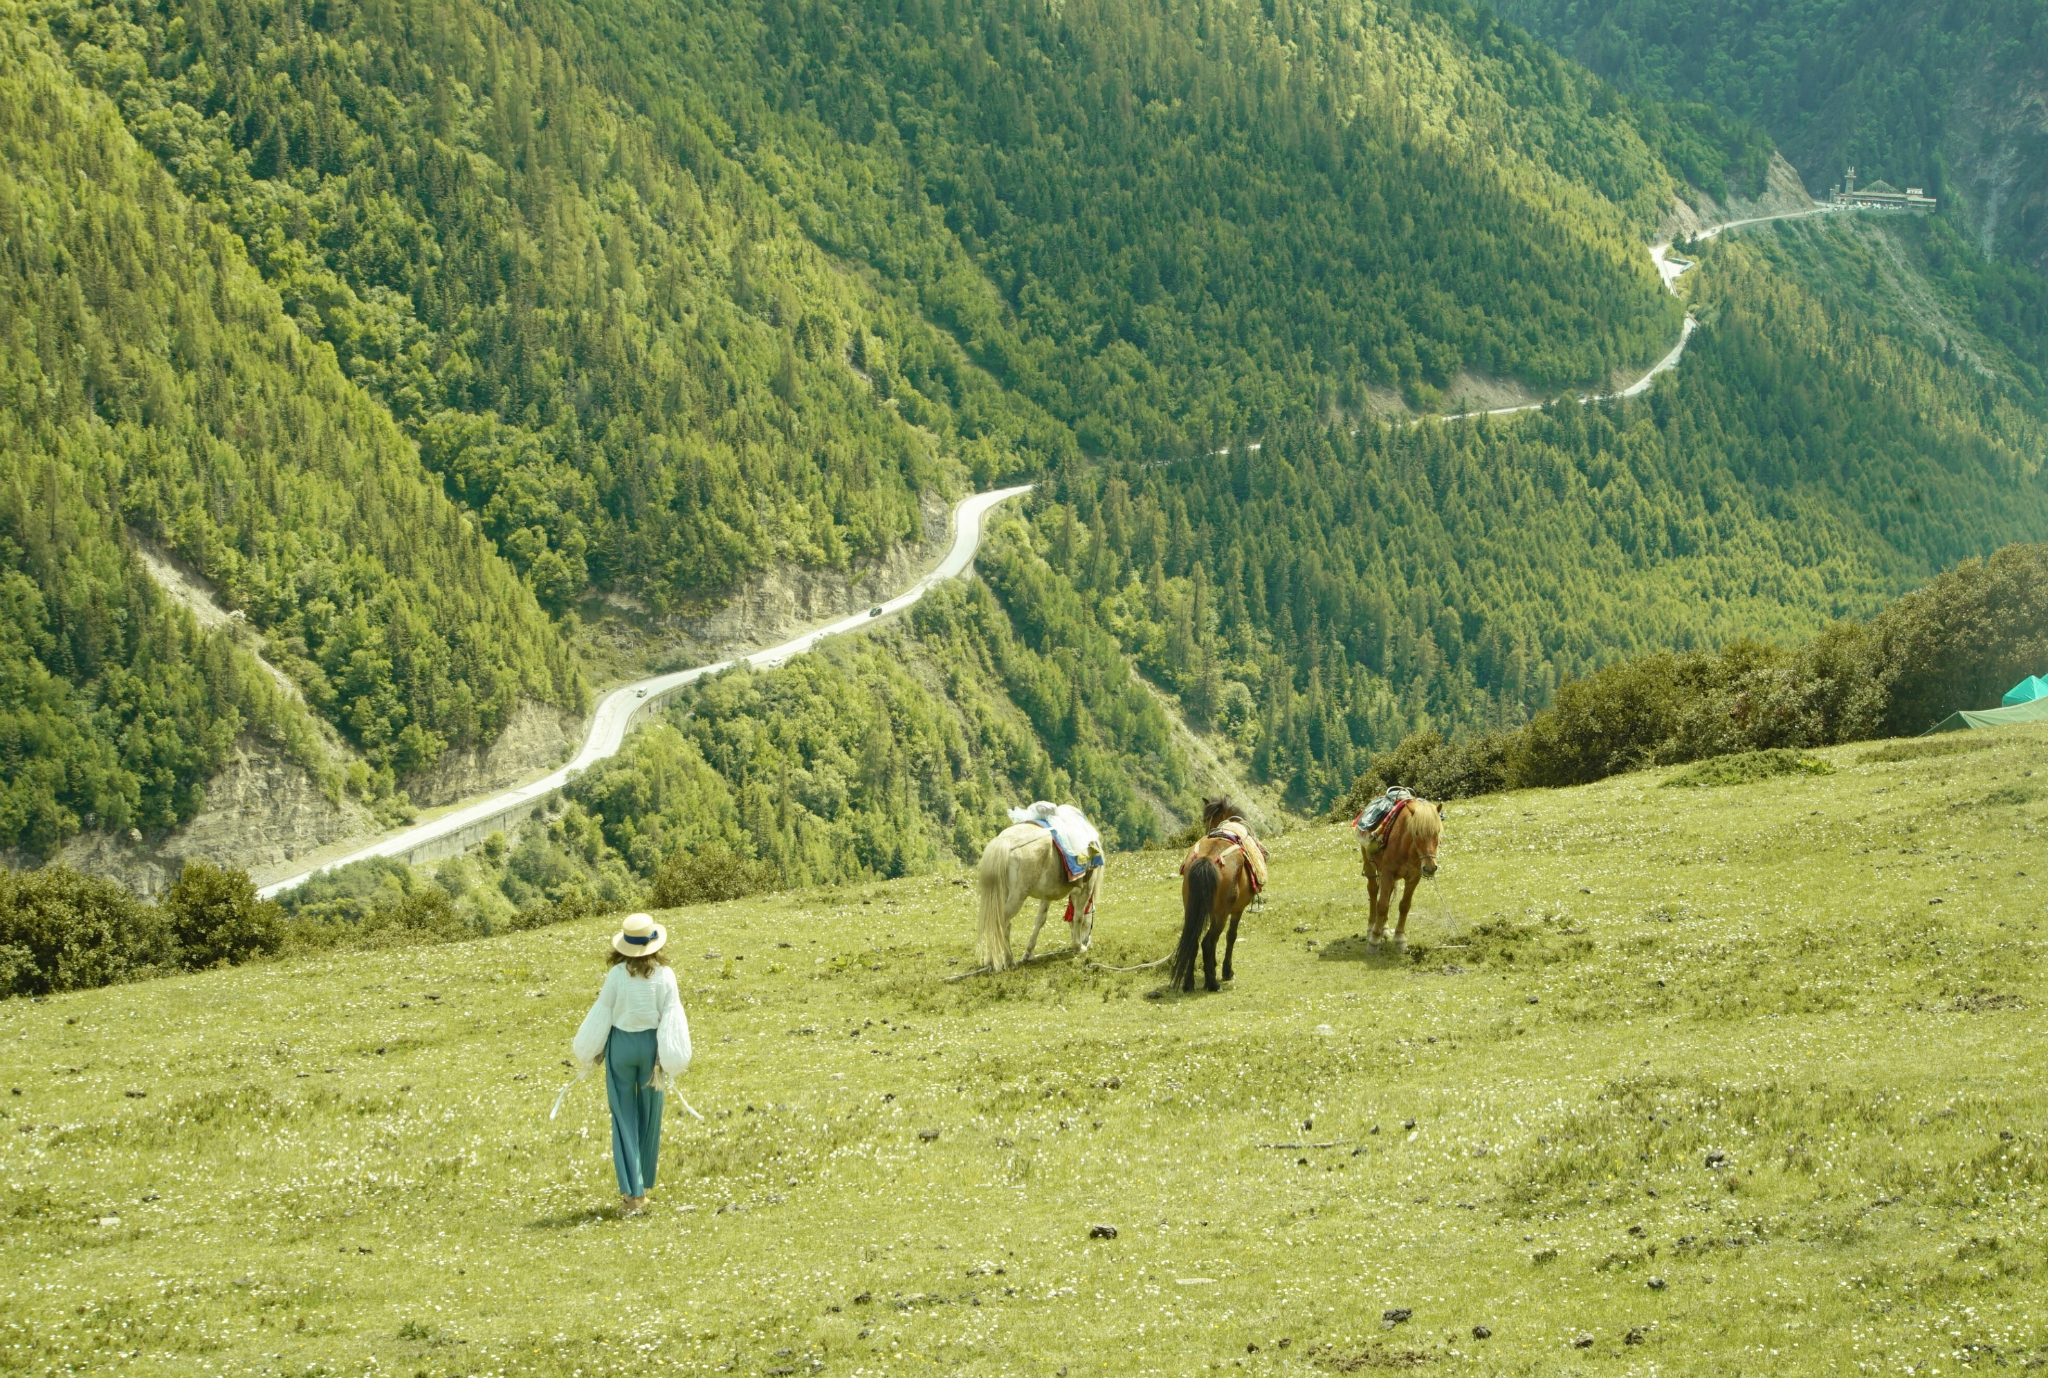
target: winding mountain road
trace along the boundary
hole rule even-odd
[[[403,857],[541,801],[599,761],[617,753],[637,716],[681,687],[743,663],[760,668],[772,667],[814,648],[822,639],[866,627],[881,614],[897,612],[916,603],[932,588],[967,571],[979,547],[986,513],[1003,501],[1031,490],[1029,484],[973,495],[956,505],[954,543],[940,563],[903,593],[867,612],[852,615],[774,647],[747,655],[629,683],[608,693],[596,707],[584,744],[569,764],[531,783],[490,795],[287,879],[263,887],[258,893],[266,899],[301,885],[315,875],[355,862],[380,857]],[[1656,377],[1678,365],[1697,323],[1688,313],[1677,344],[1642,376],[1617,393],[1580,396],[1580,403],[1637,396],[1647,391]],[[1706,239],[1751,225],[1828,213],[1838,208],[1825,205],[1728,222],[1701,230],[1695,239]],[[1669,244],[1649,248],[1661,279],[1674,294],[1676,279],[1694,265],[1668,259]],[[1417,419],[1449,421],[1541,410],[1541,403]]]
[[[1577,400],[1582,404],[1621,398],[1634,398],[1646,392],[1657,376],[1677,366],[1698,323],[1689,312],[1683,322],[1680,337],[1674,347],[1644,374],[1626,387],[1614,393],[1580,395]],[[1714,238],[1723,232],[1758,224],[1838,212],[1843,208],[1824,203],[1796,210],[1726,222],[1703,229],[1693,237],[1695,241]],[[1666,289],[1676,295],[1676,280],[1695,265],[1690,261],[1669,259],[1670,243],[1649,246],[1652,260]],[[1489,416],[1504,416],[1542,409],[1545,403],[1529,403],[1515,406],[1421,418],[1407,424],[1421,424],[1427,420],[1454,421]]]
[[[683,686],[741,664],[767,669],[810,650],[825,638],[867,627],[883,616],[912,606],[933,588],[966,572],[977,553],[988,512],[1000,503],[1031,490],[1029,483],[965,498],[954,509],[955,540],[942,560],[908,589],[877,607],[849,616],[780,644],[748,655],[631,682],[606,694],[594,710],[583,746],[567,765],[537,780],[483,798],[259,890],[266,899],[301,885],[319,873],[377,857],[403,857],[545,799],[592,765],[617,753],[637,716]]]

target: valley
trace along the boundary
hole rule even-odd
[[[931,587],[966,573],[980,545],[984,515],[998,504],[1029,491],[1028,485],[977,495],[961,501],[953,511],[954,541],[945,556],[909,589],[871,608],[744,657],[654,676],[610,690],[597,704],[581,747],[565,767],[534,781],[461,806],[370,846],[329,861],[322,869],[331,869],[378,857],[394,857],[416,864],[458,854],[481,843],[488,834],[514,831],[530,812],[596,763],[617,753],[636,720],[681,687],[741,664],[769,669],[809,651],[825,638],[868,629],[878,618],[899,613],[917,603]],[[315,872],[303,872],[266,885],[259,893],[267,899],[306,882]]]
[[[557,767],[600,686],[724,654],[751,590],[907,576],[937,511],[973,489],[1036,484],[990,589],[1001,623],[944,599],[912,621],[914,675],[950,685],[948,785],[868,801],[959,857],[1012,791],[1068,790],[1134,845],[1187,818],[1189,753],[1240,757],[1232,770],[1302,813],[1341,797],[1368,757],[1423,729],[1465,734],[1526,721],[1564,681],[1645,650],[1795,636],[1876,606],[1957,561],[2046,531],[2039,343],[2017,296],[1927,231],[1704,246],[1699,267],[1672,283],[1641,246],[1803,208],[1797,176],[1744,126],[1615,91],[1510,25],[1426,8],[1200,19],[1180,12],[923,14],[897,22],[869,4],[554,7],[275,11],[169,0],[119,13],[69,5],[9,11],[21,111],[23,224],[99,225],[10,268],[17,386],[11,448],[22,678],[39,769],[17,771],[0,841],[25,860],[64,856],[157,886],[186,856],[259,868],[267,880]],[[685,843],[651,815],[610,819],[604,848],[536,862],[551,900],[618,901],[678,847],[723,842],[786,869],[803,827],[841,824],[764,780],[839,777],[881,745],[830,733],[794,749],[761,720],[748,743],[697,741],[731,802]],[[158,240],[132,237],[69,174],[87,130],[106,184],[159,213],[183,263],[217,257],[255,333],[313,372],[237,392],[210,380],[254,377],[235,352],[163,343],[238,338],[196,283],[156,296]],[[321,803],[285,833],[206,803],[234,759]],[[130,534],[179,564],[236,623],[191,626],[122,549]],[[81,493],[80,535],[56,538],[29,516],[35,491]],[[1393,435],[1376,422],[1440,414],[1473,396],[1490,416]],[[282,455],[382,455],[376,486],[322,458],[309,478]],[[313,414],[356,418],[309,449],[272,445]],[[70,388],[52,361],[69,350],[116,361]],[[1533,409],[1536,398],[1602,398],[1582,421]],[[1872,312],[1869,272],[1909,309]],[[863,667],[847,687],[890,697]]]

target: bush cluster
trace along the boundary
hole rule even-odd
[[[81,874],[61,865],[20,873],[0,870],[0,995],[43,995],[98,987],[133,979],[237,963],[281,950],[286,940],[286,924],[278,906],[258,898],[247,874],[190,861],[160,903],[148,904],[114,881]]]
[[[581,889],[518,910],[499,913],[465,902],[441,880],[421,880],[401,862],[381,858],[323,875],[290,893],[287,905],[260,899],[247,873],[191,860],[159,902],[148,903],[114,880],[80,873],[60,864],[22,873],[0,869],[0,997],[49,995],[298,953],[398,947],[460,941],[591,917],[610,908]]]
[[[1569,786],[1648,766],[1677,764],[1748,752],[1787,751],[1923,732],[1954,710],[1994,706],[2005,688],[2048,665],[2048,545],[2011,545],[1982,560],[1968,560],[1890,605],[1867,623],[1835,623],[1795,650],[1744,640],[1713,653],[1660,653],[1615,664],[1561,686],[1552,703],[1521,729],[1449,741],[1433,730],[1412,734],[1391,752],[1375,754],[1334,816],[1353,816],[1388,785],[1401,783],[1430,798],[1453,799],[1513,788]]]
[[[679,850],[657,871],[649,895],[650,908],[664,909],[736,899],[782,886],[782,877],[772,863],[743,857],[726,842],[715,840],[693,850]]]

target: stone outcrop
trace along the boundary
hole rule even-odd
[[[141,895],[158,895],[175,881],[185,862],[192,859],[259,872],[287,869],[297,859],[337,841],[374,830],[376,824],[362,806],[346,798],[338,803],[328,800],[305,770],[269,745],[243,738],[225,766],[207,782],[205,807],[187,823],[158,837],[135,831],[82,833],[68,840],[57,859],[76,870],[115,878]],[[26,858],[7,858],[10,865],[34,864]]]

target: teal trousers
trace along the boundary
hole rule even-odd
[[[657,1038],[655,1030],[629,1032],[614,1028],[609,1035],[605,1060],[607,1097],[612,1117],[614,1163],[621,1196],[641,1197],[655,1185],[664,1095],[649,1085],[657,1062]]]

